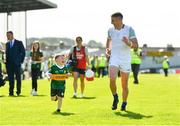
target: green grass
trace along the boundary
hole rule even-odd
[[[140,85],[132,85],[132,77],[130,77],[129,84],[129,89],[130,91],[128,101],[127,112],[120,112],[119,109],[115,111],[111,111],[112,97],[109,87],[109,81],[107,77],[100,79],[96,79],[92,82],[86,82],[86,99],[71,99],[73,93],[72,84],[72,78],[67,80],[67,85],[66,94],[63,102],[62,113],[58,114],[55,112],[57,103],[50,101],[49,90],[49,80],[39,80],[39,90],[38,92],[39,96],[34,97],[30,96],[31,85],[31,81],[23,81],[22,92],[22,97],[8,97],[8,84],[4,87],[0,88],[0,125],[120,125],[118,124],[130,125],[180,125],[180,75],[171,75],[166,78],[162,75],[151,75],[148,74],[144,75],[140,75]],[[118,86],[119,97],[121,95],[121,91],[119,78],[117,82]]]

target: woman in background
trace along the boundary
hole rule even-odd
[[[43,62],[43,54],[40,50],[40,45],[39,41],[34,41],[32,45],[32,49],[30,53],[31,61],[31,70],[32,84],[32,88],[31,95],[33,96],[37,96],[37,80],[40,73],[41,65],[42,60]]]

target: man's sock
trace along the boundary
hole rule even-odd
[[[114,100],[118,100],[118,94],[116,93],[117,94],[113,94]]]
[[[127,102],[125,101],[123,102],[122,103],[121,108],[125,108],[127,104]]]

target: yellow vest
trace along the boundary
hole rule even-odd
[[[99,67],[105,67],[106,65],[106,58],[104,57],[100,57],[99,60]]]
[[[51,58],[49,58],[48,61],[48,68],[52,68],[50,67],[54,64],[54,60]]]
[[[141,55],[140,57],[141,49],[139,49],[135,52],[132,48],[131,53],[131,64],[141,64],[141,57],[140,59]]]
[[[162,64],[162,65],[164,69],[168,69],[169,67],[168,60],[164,60]]]
[[[98,68],[99,67],[98,64],[99,66],[98,62],[98,58],[95,58],[95,67]]]

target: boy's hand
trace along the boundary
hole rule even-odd
[[[50,73],[48,73],[49,78],[52,78],[52,74]]]

